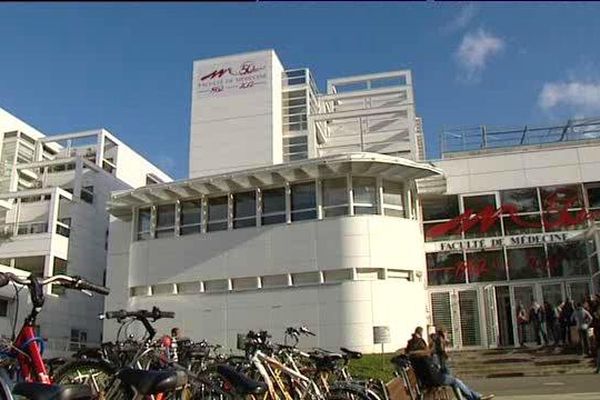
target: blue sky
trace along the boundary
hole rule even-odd
[[[273,47],[287,68],[309,67],[323,90],[327,78],[407,68],[413,71],[417,111],[423,118],[429,154],[435,158],[441,128],[484,124],[506,126],[553,122],[573,116],[600,116],[600,8],[598,4],[534,3],[348,3],[327,3],[195,4],[191,3],[71,4],[0,4],[0,106],[48,134],[105,127],[178,179],[187,175],[192,60]]]

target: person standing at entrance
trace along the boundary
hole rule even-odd
[[[576,327],[578,332],[581,345],[581,350],[583,355],[588,355],[589,351],[588,328],[593,319],[591,315],[588,311],[584,309],[582,303],[577,303],[576,309],[573,313],[571,318],[572,322]]]
[[[517,317],[518,331],[519,343],[521,347],[525,347],[525,332],[528,322],[528,316],[524,306],[523,306],[522,302],[520,302],[517,309]]]
[[[572,300],[568,299],[563,303],[561,308],[560,321],[562,331],[563,343],[566,345],[571,345],[572,342],[571,337],[571,333],[570,329],[571,325],[571,318],[574,310],[573,308],[573,304]]]
[[[558,315],[557,311],[547,300],[544,304],[544,309],[546,324],[547,331],[549,339],[552,338],[553,344],[555,346],[557,346],[560,340],[560,329],[558,321]]]
[[[548,345],[548,340],[546,331],[545,316],[545,312],[537,302],[533,302],[530,310],[529,321],[533,324],[536,340],[537,345]]]

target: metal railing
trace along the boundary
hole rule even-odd
[[[486,126],[446,129],[441,133],[441,151],[442,157],[447,153],[471,151],[495,148],[504,148],[529,145],[536,145],[593,139],[600,139],[600,117],[581,119],[572,119],[563,124],[544,126],[528,126],[504,129],[500,128],[491,128]]]

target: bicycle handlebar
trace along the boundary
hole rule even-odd
[[[175,318],[175,312],[162,311],[156,307],[152,307],[154,308],[150,311],[143,309],[144,310],[129,311],[125,310],[109,311],[104,314],[104,319],[114,319],[121,320],[126,318],[145,319],[152,319],[155,321],[159,319],[166,318]]]
[[[111,292],[108,288],[90,282],[78,276],[58,275],[45,278],[39,281],[42,286],[54,283],[69,289],[78,290],[84,292],[95,292],[102,295],[107,295]],[[25,286],[30,286],[32,282],[31,278],[20,277],[10,272],[0,272],[0,288],[8,285],[11,281]]]

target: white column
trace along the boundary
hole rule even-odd
[[[317,215],[317,219],[319,220],[323,219],[323,215],[322,194],[322,180],[317,178],[316,183],[316,201]]]
[[[291,219],[291,190],[290,183],[286,181],[285,186],[285,203],[286,217],[286,221],[288,224],[292,222]]]
[[[52,191],[49,203],[48,218],[48,227],[47,232],[53,234],[55,233],[56,227],[56,222],[58,218],[59,212],[60,196],[58,192],[58,188],[54,188],[54,190]]]
[[[348,203],[348,215],[353,216],[354,214],[354,206],[353,195],[352,178],[351,174],[347,174],[346,177],[346,184]]]
[[[101,169],[102,167],[102,161],[104,158],[104,152],[105,138],[104,131],[102,130],[101,129],[97,137],[96,161],[96,165],[98,165]]]
[[[79,198],[80,198],[83,178],[83,159],[80,155],[76,158],[75,167],[75,173],[73,185],[73,196]]]

